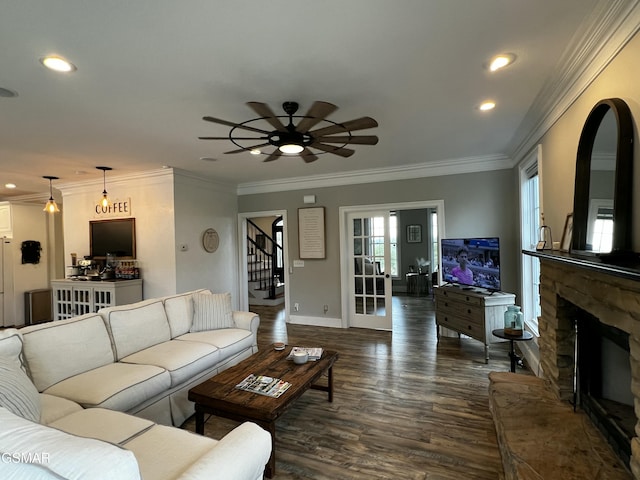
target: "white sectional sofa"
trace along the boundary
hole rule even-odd
[[[177,428],[193,413],[193,404],[186,399],[188,390],[205,379],[257,352],[258,316],[250,312],[232,311],[230,296],[201,290],[112,308],[69,319],[0,332],[0,478],[94,478],[197,479],[204,478],[253,480],[261,478],[271,452],[271,440],[268,433],[253,423],[242,424],[218,442]],[[97,474],[99,468],[105,468],[105,473]]]

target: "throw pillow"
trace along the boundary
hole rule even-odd
[[[194,309],[194,316],[190,332],[195,332],[234,327],[232,314],[231,293],[212,294],[214,293],[197,293],[193,295]]]
[[[11,359],[24,371],[26,372],[25,362],[22,354],[23,342],[22,337],[18,329],[12,328],[8,328],[0,331],[0,356]]]
[[[39,422],[40,418],[40,400],[39,393],[34,385],[25,373],[16,364],[14,360],[4,356],[0,356],[0,405],[16,415],[35,422]]]

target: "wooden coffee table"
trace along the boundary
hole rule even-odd
[[[270,432],[272,441],[272,450],[270,459],[265,468],[265,475],[270,479],[275,473],[275,422],[307,389],[315,389],[327,392],[329,402],[333,401],[333,381],[332,366],[338,358],[338,352],[324,350],[321,359],[300,365],[295,364],[286,358],[290,351],[290,347],[282,351],[276,351],[272,349],[261,351],[189,390],[187,398],[195,403],[196,433],[204,434],[204,414],[210,414],[239,421],[253,421]],[[234,387],[250,374],[271,376],[291,383],[291,387],[278,398],[274,398],[234,388]],[[328,379],[326,385],[319,385],[315,383],[326,371]]]

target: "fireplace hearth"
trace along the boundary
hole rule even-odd
[[[599,428],[622,460],[627,463],[635,479],[640,480],[640,441],[636,432],[640,430],[633,404],[640,404],[640,268],[608,265],[599,261],[597,257],[581,258],[558,252],[525,252],[541,259],[540,293],[542,314],[539,320],[539,339],[540,363],[543,375],[558,398],[584,409]]]

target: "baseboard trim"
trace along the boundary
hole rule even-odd
[[[313,317],[309,316],[294,315],[290,315],[289,319],[289,323],[294,324],[327,327],[338,328],[342,328],[342,320],[339,318]]]

